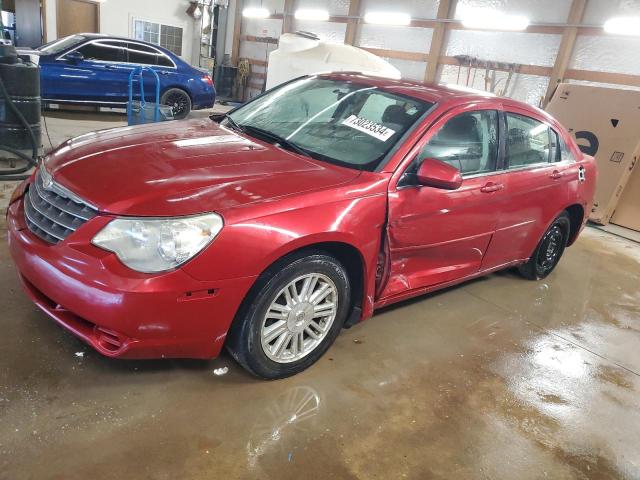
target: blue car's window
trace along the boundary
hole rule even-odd
[[[92,60],[112,62],[124,62],[126,61],[124,48],[122,43],[113,41],[95,41],[82,46],[76,50],[82,54],[85,60]]]
[[[68,49],[85,41],[87,38],[81,35],[72,35],[53,41],[41,46],[36,50],[38,50],[48,55],[54,55],[62,52]]]
[[[173,63],[166,55],[162,54],[157,56],[157,65],[162,66],[170,67],[174,67],[175,66]]]
[[[374,87],[346,81],[339,81],[312,77],[298,80],[271,91],[231,113],[231,119],[249,134],[261,131],[280,137],[315,158],[359,169],[374,170],[387,154],[403,136],[433,104],[427,102],[387,92]]]
[[[128,62],[137,64],[146,65],[156,65],[157,63],[158,52],[151,48],[144,45],[133,43],[128,43],[127,48]]]

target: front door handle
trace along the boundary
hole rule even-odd
[[[117,70],[118,67],[114,65],[106,65],[105,68],[109,70]]]
[[[503,189],[505,185],[501,184],[492,182],[489,182],[479,189],[481,190],[480,191],[484,193],[490,193],[498,191]]]
[[[554,170],[549,176],[549,178],[556,180],[562,178],[563,174],[563,173],[557,170]]]

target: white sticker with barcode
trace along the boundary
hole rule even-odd
[[[396,131],[385,126],[358,116],[356,115],[351,115],[341,123],[342,124],[363,132],[377,139],[385,142],[394,135]]]

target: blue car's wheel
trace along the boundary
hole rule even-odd
[[[171,88],[164,93],[161,98],[161,104],[169,106],[173,109],[174,119],[183,119],[189,114],[192,107],[191,99],[186,91],[176,88]]]

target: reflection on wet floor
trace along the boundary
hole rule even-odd
[[[527,282],[508,271],[381,311],[371,320],[344,332],[326,355],[313,369],[283,381],[265,382],[251,378],[225,355],[214,361],[173,361],[129,362],[104,359],[47,320],[20,292],[5,248],[0,249],[0,294],[3,307],[0,367],[0,479],[99,479],[325,478],[616,479],[640,479],[640,248],[591,229],[569,250],[555,273],[543,282]],[[229,373],[218,377],[212,371],[228,365]]]

